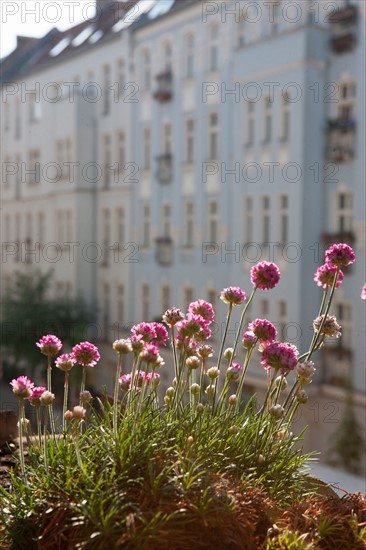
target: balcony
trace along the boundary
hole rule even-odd
[[[355,241],[355,236],[353,232],[351,231],[344,231],[340,232],[335,232],[323,233],[322,238],[324,245],[327,247],[335,243],[346,243],[350,245],[353,245]]]
[[[163,236],[157,238],[155,242],[156,242],[156,252],[155,257],[158,264],[162,266],[168,266],[172,264],[173,256],[173,242],[171,237]]]
[[[172,81],[173,77],[171,71],[166,71],[168,72],[161,73],[156,76],[157,87],[153,95],[155,99],[161,103],[169,102],[172,98],[173,94],[173,83]]]
[[[338,118],[336,119],[329,119],[327,122],[327,129],[329,132],[337,130],[345,133],[348,132],[354,132],[356,128],[356,121],[353,119]]]
[[[353,32],[348,32],[350,33],[340,35],[338,36],[334,36],[331,40],[331,48],[334,54],[339,54],[351,52],[355,48],[356,44],[356,38]]]
[[[170,153],[166,153],[161,155],[156,158],[158,165],[156,176],[158,180],[161,184],[167,184],[172,181],[173,173],[173,157]]]
[[[337,163],[347,162],[353,160],[355,149],[355,141],[356,123],[354,119],[349,119],[340,118],[328,120],[327,126],[328,140],[327,152],[326,153],[327,159]]]
[[[358,11],[357,6],[353,6],[349,4],[333,13],[328,17],[328,22],[332,24],[338,24],[347,25],[356,23],[358,15]]]

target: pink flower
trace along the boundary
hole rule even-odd
[[[46,335],[41,338],[36,344],[40,349],[41,353],[47,356],[56,356],[59,351],[62,347],[62,343],[60,339],[54,335]]]
[[[156,332],[153,323],[150,323],[142,322],[132,327],[131,331],[133,335],[138,336],[140,335],[145,342],[150,342],[156,338]]]
[[[188,307],[188,314],[193,314],[201,316],[207,324],[211,324],[214,319],[215,315],[212,305],[208,302],[204,300],[200,299],[191,303]]]
[[[184,319],[184,315],[181,310],[182,309],[176,308],[171,308],[173,309],[168,309],[164,314],[162,318],[164,323],[171,327],[178,323],[180,321]]]
[[[223,302],[227,304],[238,305],[242,304],[246,299],[246,295],[244,291],[239,287],[227,287],[229,288],[225,288],[221,291],[220,298]]]
[[[132,373],[122,375],[119,379],[119,383],[123,391],[127,391],[131,388],[132,384],[131,385],[132,379]],[[135,386],[141,387],[146,379],[146,373],[142,371],[138,371],[135,375],[134,382],[135,380]]]
[[[131,336],[130,339],[129,338],[131,344],[132,350],[135,354],[139,354],[142,350],[144,346],[144,343],[142,335],[137,335],[139,336]]]
[[[276,369],[280,369],[280,373],[284,374],[295,369],[298,362],[297,358],[298,356],[298,351],[296,347],[291,344],[274,341],[268,344],[263,351],[261,362],[265,369],[269,369],[272,367]]]
[[[361,298],[362,300],[366,300],[366,282],[363,286],[363,287],[361,291]]]
[[[254,333],[250,331],[246,331],[243,335],[243,338],[242,343],[244,348],[248,350],[249,350],[253,347],[254,347],[258,339]]]
[[[41,403],[40,398],[45,391],[47,391],[45,387],[34,387],[30,396],[27,398],[32,406],[37,406],[41,405]]]
[[[207,326],[204,318],[200,315],[189,313],[186,320],[181,321],[176,325],[178,333],[183,337],[190,337],[196,334],[200,333],[202,328]]]
[[[160,323],[153,322],[152,324],[155,330],[156,336],[153,340],[153,343],[159,346],[160,345],[165,346],[167,345],[168,333],[165,327]]]
[[[141,360],[146,362],[147,363],[154,363],[157,359],[159,355],[159,350],[157,346],[153,344],[145,343],[143,349],[140,354],[140,358]]]
[[[30,379],[26,376],[21,376],[16,379],[14,379],[9,383],[13,388],[13,392],[19,399],[23,399],[28,398],[32,395],[32,392],[34,387],[34,383],[30,381]]]
[[[354,252],[350,246],[344,243],[340,243],[338,244],[334,244],[326,251],[325,256],[326,263],[328,263],[338,267],[347,266],[355,262],[355,256]]]
[[[60,369],[61,371],[68,372],[72,369],[76,362],[76,360],[73,354],[62,354],[56,359],[55,363],[56,367]]]
[[[274,325],[266,319],[256,319],[248,325],[248,332],[252,332],[261,342],[270,342],[276,339],[277,331]]]
[[[89,342],[83,342],[73,347],[73,356],[77,363],[82,364],[80,365],[94,367],[100,359],[100,355],[97,347]]]
[[[154,389],[160,384],[160,376],[157,372],[151,373],[153,372],[146,374],[146,383],[151,385]]]
[[[280,273],[279,269],[275,263],[264,261],[259,263],[251,268],[251,281],[253,285],[261,290],[268,290],[274,288],[278,283],[280,279]]]
[[[201,358],[205,358],[212,357],[214,352],[214,350],[212,346],[207,344],[203,344],[198,348],[197,353]]]
[[[195,334],[195,340],[198,341],[203,341],[208,340],[211,338],[212,332],[210,328],[206,325],[203,325],[198,333]]]
[[[314,275],[314,281],[318,283],[316,284],[324,289],[324,290],[333,285],[334,280],[337,270],[337,266],[327,263],[318,268]],[[338,280],[337,278],[336,289],[340,286],[344,277],[343,271],[339,271]]]
[[[180,350],[184,350],[186,354],[187,358],[188,357],[195,354],[198,343],[195,341],[187,337],[183,336],[179,333],[176,339],[177,345],[177,349]]]
[[[337,338],[341,336],[341,327],[338,323],[336,317],[328,314],[323,325],[321,332],[324,336]],[[315,332],[319,332],[321,326],[323,322],[324,315],[317,317],[313,322],[313,327]]]

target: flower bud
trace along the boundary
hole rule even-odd
[[[92,395],[91,394],[88,390],[86,390],[80,393],[80,401],[83,405],[86,404],[90,404],[93,399]]]
[[[204,405],[202,403],[198,403],[196,406],[196,412],[199,414],[203,413],[204,409]]]
[[[205,390],[206,395],[207,393],[208,398],[212,398],[214,396],[215,392],[215,386],[213,385],[208,385]]]
[[[305,404],[308,400],[308,396],[304,389],[302,389],[298,391],[296,397],[297,401],[301,404]]]
[[[176,388],[177,384],[177,380],[175,377],[172,382],[173,389],[174,388]]]
[[[132,351],[132,347],[131,342],[127,339],[120,339],[113,342],[113,348],[117,353],[122,354],[127,354]]]
[[[228,431],[229,431],[230,434],[235,434],[239,431],[237,426],[234,425],[230,427]]]
[[[195,369],[199,368],[200,364],[200,360],[198,356],[192,355],[186,359],[186,365],[188,369]]]
[[[74,417],[73,412],[69,410],[67,410],[64,415],[65,420],[69,422],[71,422]]]
[[[187,443],[188,445],[192,445],[194,442],[194,438],[191,436],[190,435],[187,439]]]
[[[220,373],[219,369],[215,366],[210,368],[207,371],[207,375],[211,380],[217,379]]]
[[[79,420],[83,420],[85,417],[87,412],[85,408],[81,406],[75,406],[73,409],[73,415],[75,419]]]
[[[280,404],[277,404],[270,407],[269,411],[272,416],[277,420],[283,418],[285,412],[284,409]]]
[[[200,393],[200,385],[196,383],[193,383],[190,387],[190,391],[192,395],[196,395]]]
[[[265,459],[263,455],[261,453],[258,457],[257,461],[259,465],[262,465],[265,461]]]
[[[41,405],[51,405],[55,399],[55,395],[52,393],[48,391],[44,391],[40,397],[40,401]]]
[[[227,348],[226,350],[225,348],[224,354],[224,358],[228,361],[230,361],[233,355],[233,350],[234,352],[233,348]]]
[[[169,407],[171,404],[171,400],[166,394],[164,397],[164,401],[165,405]]]
[[[286,389],[288,385],[287,379],[285,377],[279,376],[275,379],[275,387],[277,387],[277,388],[281,385],[280,391],[282,391]]]
[[[175,391],[174,387],[168,387],[166,391],[166,396],[170,399],[174,396],[175,392]]]
[[[231,395],[230,395],[228,399],[228,402],[230,406],[235,406],[237,403],[237,395],[235,394]]]

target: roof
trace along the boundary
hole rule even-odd
[[[41,38],[24,37],[18,36],[18,41],[16,49],[6,57],[0,60],[0,81],[4,83],[20,78],[35,70],[42,69],[86,51],[95,46],[119,36],[122,31],[128,28],[134,31],[172,13],[202,1],[203,0],[105,0],[104,4],[98,2],[99,6],[103,6],[96,16],[64,31],[54,28]]]

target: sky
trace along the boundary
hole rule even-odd
[[[8,55],[16,46],[16,36],[20,35],[40,37],[44,35],[54,27],[63,30],[95,15],[95,0],[0,0],[0,58]]]

